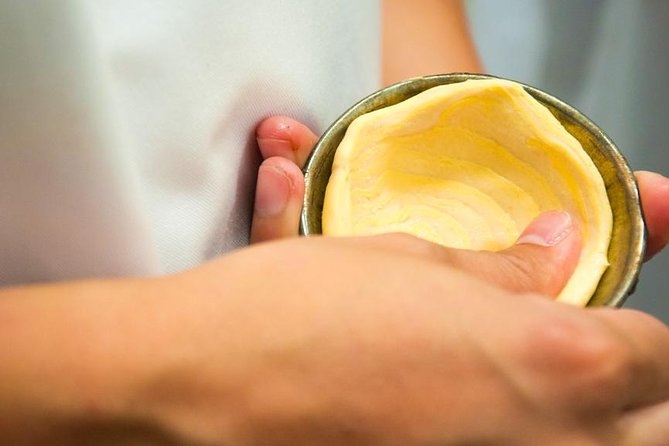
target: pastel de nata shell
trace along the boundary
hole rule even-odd
[[[499,250],[511,246],[525,227],[543,211],[566,210],[578,219],[583,242],[581,257],[572,277],[560,294],[558,300],[579,305],[587,304],[608,264],[607,254],[612,228],[612,213],[604,182],[592,160],[577,141],[548,110],[525,91],[521,85],[501,79],[482,79],[432,87],[400,103],[364,114],[352,121],[336,151],[323,205],[322,232],[326,235],[364,235],[391,232],[405,232],[446,246],[479,250]]]

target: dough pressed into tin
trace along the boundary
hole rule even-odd
[[[446,246],[478,250],[500,250],[512,245],[526,226],[543,211],[566,210],[578,219],[583,243],[581,258],[571,278],[557,299],[579,305],[586,305],[608,264],[607,252],[611,234],[612,214],[603,180],[593,162],[578,142],[549,111],[525,91],[521,85],[506,80],[486,79],[469,81],[434,87],[400,103],[362,115],[352,122],[336,152],[331,175],[326,191],[321,226],[325,235],[364,235],[393,232],[405,232]]]

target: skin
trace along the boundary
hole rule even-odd
[[[386,86],[404,79],[429,74],[460,72],[478,73],[483,71],[469,29],[463,2],[456,0],[418,0],[413,2],[402,0],[383,0],[383,42],[382,49],[383,81]]]
[[[546,240],[544,244],[520,243],[498,254],[447,249],[404,235],[352,239],[296,238],[259,244],[184,273],[157,279],[97,281],[8,289],[0,297],[0,364],[0,435],[7,444],[40,444],[58,440],[58,444],[203,444],[276,445],[344,444],[417,445],[432,444],[661,445],[666,438],[669,391],[669,329],[648,315],[628,310],[584,310],[551,301],[573,269],[580,245],[578,228],[565,222],[563,215],[546,215],[536,221],[521,235]],[[278,166],[287,165],[284,211],[254,219],[254,238],[267,239],[264,229],[276,224],[271,235],[294,235],[293,201],[299,199],[300,167],[275,152],[290,147],[292,159],[302,159],[308,129],[287,118],[274,117],[258,128],[261,153]],[[669,234],[669,221],[665,220],[668,180],[654,174],[639,182],[645,203],[657,203],[650,220],[651,234]],[[264,131],[291,128],[282,142],[263,142]],[[661,246],[662,239],[651,239],[653,246]]]
[[[285,117],[272,117],[257,128],[258,144],[264,160],[259,171],[252,239],[261,243],[180,274],[152,279],[95,280],[0,290],[0,444],[103,445],[107,444],[364,445],[664,445],[669,434],[669,328],[646,314],[628,310],[584,310],[551,301],[572,270],[580,248],[579,231],[563,214],[547,214],[530,225],[516,245],[498,254],[447,249],[404,235],[349,239],[295,238],[304,182],[300,169],[316,138],[304,125]],[[637,174],[648,224],[650,254],[661,250],[669,237],[669,180],[656,174]]]
[[[669,206],[666,201],[669,194],[669,183],[665,177],[657,173],[642,171],[638,171],[636,175],[640,190],[644,206],[644,215],[649,233],[646,254],[646,260],[650,259],[662,249],[667,243],[669,239],[669,233],[667,225],[669,221]]]

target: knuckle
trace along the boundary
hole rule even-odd
[[[525,351],[529,362],[533,365],[540,366],[545,365],[552,368],[555,363],[563,365],[576,363],[580,361],[578,349],[579,342],[582,338],[582,329],[572,321],[565,318],[551,317],[550,316],[535,321],[536,325],[532,329],[528,337],[528,345]]]
[[[622,342],[605,329],[595,324],[563,318],[551,318],[543,321],[534,331],[530,345],[526,352],[525,358],[536,373],[549,377],[551,381],[558,384],[563,397],[569,400],[579,399],[594,402],[604,398],[608,402],[626,388],[633,376],[634,364],[629,348],[626,343]]]
[[[581,342],[578,355],[579,365],[579,374],[586,389],[599,394],[612,396],[618,394],[627,386],[633,375],[632,357],[627,345],[602,330],[598,330],[592,335]]]

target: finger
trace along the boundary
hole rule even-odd
[[[259,169],[256,190],[254,212],[251,230],[251,242],[256,243],[269,240],[298,235],[299,217],[304,194],[304,178],[302,172],[296,164],[284,158],[276,156],[263,161]]]
[[[302,168],[318,138],[309,128],[297,121],[284,116],[276,116],[263,120],[256,130],[257,140],[262,157],[266,159],[277,156],[285,158],[292,161]]]
[[[666,446],[669,442],[669,400],[663,403],[626,414],[621,421],[624,440],[621,443],[625,446]]]
[[[648,232],[648,239],[646,251],[646,260],[648,260],[664,248],[669,240],[669,179],[659,174],[650,172],[640,171],[636,175],[639,188],[644,215]]]
[[[620,393],[621,407],[631,409],[659,403],[669,399],[669,328],[664,324],[648,314],[636,310],[594,309],[588,311],[599,319],[610,330],[617,335],[620,342],[621,349],[617,358],[611,358],[613,375],[619,377],[623,389]]]
[[[581,248],[580,232],[569,214],[561,211],[543,213],[527,227],[512,247],[495,253],[486,251],[474,252],[455,250],[451,253],[452,261],[460,267],[494,284],[516,293],[536,293],[554,297],[560,293],[571,276],[579,260]]]
[[[521,235],[515,245],[505,250],[496,252],[466,250],[447,248],[403,234],[391,234],[383,236],[367,238],[358,238],[351,242],[359,245],[366,243],[379,249],[397,250],[425,258],[430,258],[465,271],[495,285],[517,293],[537,293],[553,297],[558,295],[570,277],[579,259],[581,246],[580,231],[570,215],[565,212],[548,212],[541,215],[531,223]]]

